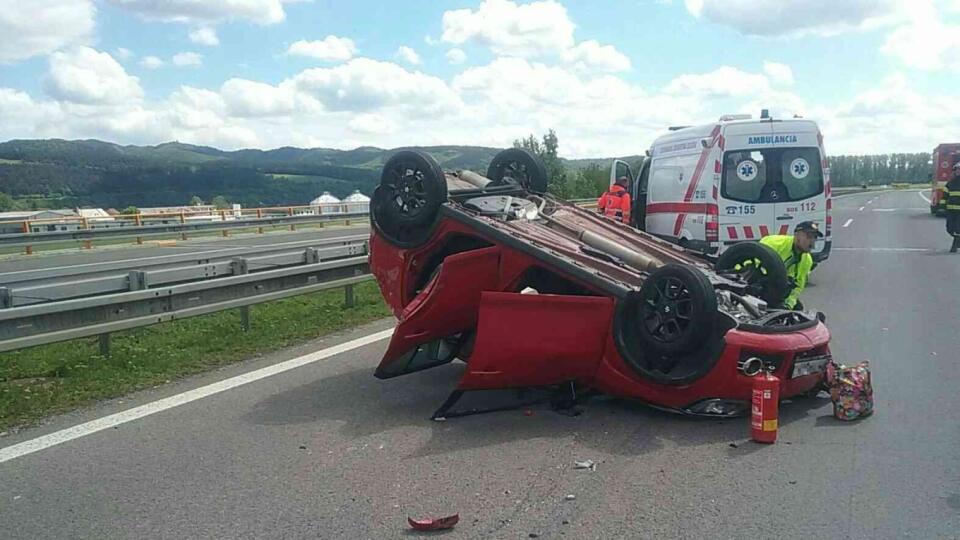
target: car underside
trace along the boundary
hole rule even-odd
[[[682,248],[549,195],[545,168],[536,156],[519,148],[498,153],[485,176],[469,171],[443,172],[429,156],[415,151],[400,151],[388,161],[372,200],[371,270],[399,322],[375,376],[389,378],[462,359],[467,365],[455,392],[565,385],[643,401],[654,406],[696,415],[733,416],[746,411],[753,375],[766,371],[779,376],[783,399],[818,390],[829,355],[829,332],[817,313],[771,309],[770,295],[781,295],[785,287],[769,281],[779,274],[767,252],[744,252],[735,267],[728,260],[720,269]]]

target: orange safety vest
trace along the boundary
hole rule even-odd
[[[626,224],[630,224],[631,206],[631,197],[624,187],[614,183],[614,185],[598,199],[598,211],[605,216],[614,219],[619,220]]]

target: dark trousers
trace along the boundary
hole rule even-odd
[[[960,247],[960,211],[950,210],[947,214],[947,219],[946,228],[948,233],[953,237],[950,252],[957,252]]]

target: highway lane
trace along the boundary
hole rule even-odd
[[[875,379],[877,414],[853,425],[834,421],[826,396],[782,405],[780,441],[771,447],[749,443],[747,420],[707,421],[680,417],[617,400],[592,400],[581,416],[572,418],[534,407],[532,417],[516,411],[435,422],[426,419],[453,386],[463,367],[457,364],[383,382],[371,376],[385,341],[0,464],[0,522],[9,538],[115,537],[160,538],[391,538],[407,536],[404,517],[461,512],[461,522],[450,538],[631,538],[809,538],[951,538],[960,530],[960,428],[957,424],[960,335],[955,329],[960,303],[960,255],[948,255],[943,220],[931,217],[916,191],[847,196],[835,201],[833,256],[816,270],[803,302],[827,312],[835,356],[843,361],[871,360]],[[332,338],[52,420],[49,425],[0,438],[2,447],[388,327],[388,321]],[[596,472],[572,470],[574,460],[598,461]]]
[[[180,240],[168,245],[157,245],[156,241],[145,240],[145,245],[116,245],[96,246],[91,250],[76,249],[39,252],[31,256],[19,255],[0,255],[0,273],[47,268],[72,266],[113,261],[121,261],[176,254],[206,251],[236,247],[243,247],[301,241],[316,238],[333,238],[346,235],[367,234],[370,227],[364,223],[346,227],[339,225],[326,227],[322,229],[304,227],[295,232],[276,231],[259,234],[246,233],[242,234],[232,233],[231,237],[221,237],[211,236],[191,238],[185,241]]]

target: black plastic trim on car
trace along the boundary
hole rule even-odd
[[[831,251],[832,244],[832,240],[827,240],[824,245],[824,249],[819,252],[812,253],[812,256],[815,263],[819,263],[827,259]]]

